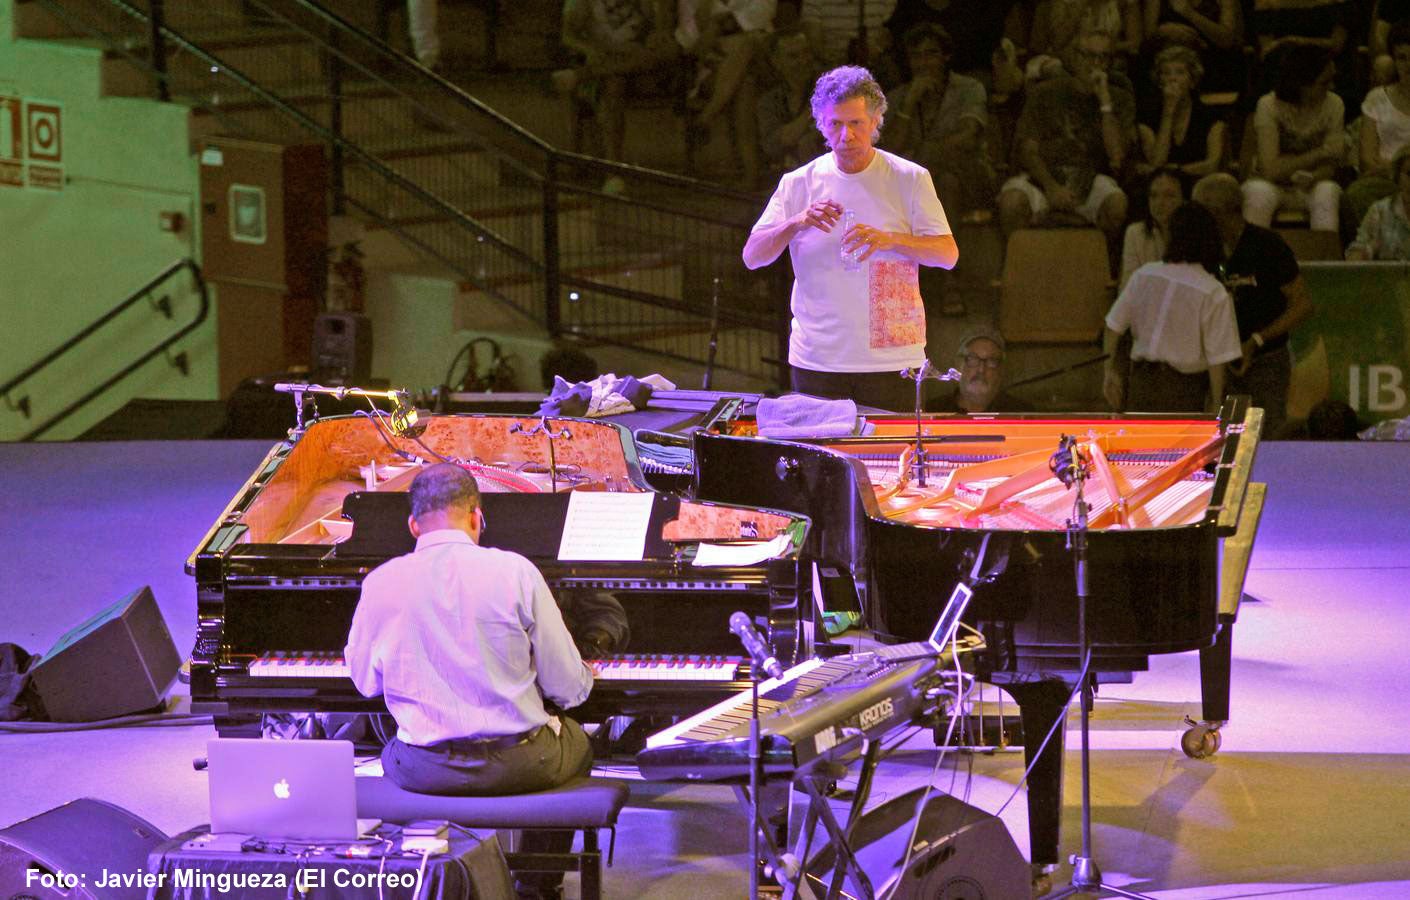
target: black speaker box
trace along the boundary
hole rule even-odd
[[[143,587],[67,632],[30,670],[31,682],[50,720],[72,722],[93,721],[149,709],[161,703],[182,662],[149,586]]]
[[[877,894],[896,900],[1009,900],[1032,897],[1031,868],[1022,856],[1002,820],[946,794],[932,792],[916,826],[917,805],[924,791],[923,787],[891,800],[862,816],[852,832],[852,848]],[[809,860],[807,871],[829,882],[835,857],[829,846]],[[907,860],[907,843],[914,831],[915,840]]]
[[[362,314],[345,312],[319,314],[314,324],[312,356],[312,372],[316,381],[364,387],[370,378],[372,350],[372,332],[370,320]]]
[[[97,799],[82,798],[0,830],[0,900],[31,898],[38,900],[145,900],[148,888],[135,883],[130,886],[96,886],[104,879],[103,871],[134,875],[146,871],[148,854],[168,839],[157,827],[119,807]]]

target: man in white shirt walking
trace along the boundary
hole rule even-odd
[[[1186,203],[1171,215],[1169,243],[1162,262],[1147,264],[1137,269],[1106,316],[1104,394],[1114,408],[1144,412],[1186,412],[1217,411],[1224,398],[1225,365],[1242,357],[1232,300],[1216,276],[1224,257],[1218,225],[1212,213],[1198,204]],[[1123,371],[1116,352],[1120,336],[1129,330],[1133,338],[1129,371]]]

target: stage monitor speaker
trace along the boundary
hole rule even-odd
[[[362,314],[345,312],[320,314],[315,321],[312,352],[314,377],[316,381],[363,387],[370,380],[372,348],[372,332],[370,320]]]
[[[135,875],[146,871],[148,855],[168,838],[154,826],[120,807],[95,799],[83,797],[0,830],[0,898],[34,898],[38,900],[145,900],[148,889],[142,885],[97,887],[104,871]]]
[[[72,722],[93,721],[151,709],[162,701],[182,662],[149,586],[143,587],[67,632],[30,670],[31,681],[50,720]]]
[[[1005,900],[1032,895],[1030,867],[1018,850],[1004,823],[994,816],[946,794],[932,793],[916,827],[916,806],[924,791],[923,787],[891,800],[862,816],[852,832],[852,848],[878,897],[885,896],[894,900]],[[831,846],[822,850],[809,861],[808,871],[825,883],[830,881],[835,857]],[[910,856],[906,858],[907,843],[914,829],[915,839]]]

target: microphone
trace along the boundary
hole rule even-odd
[[[750,656],[752,664],[773,678],[780,678],[783,673],[783,668],[752,623],[750,617],[740,610],[730,615],[729,628],[739,639]]]
[[[1049,462],[1050,471],[1065,487],[1070,489],[1074,482],[1085,478],[1087,461],[1075,436],[1061,435],[1058,448],[1051,456]]]

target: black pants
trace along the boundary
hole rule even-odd
[[[1284,346],[1257,354],[1252,360],[1248,370],[1242,375],[1234,374],[1231,370],[1226,383],[1226,394],[1248,394],[1251,398],[1252,405],[1264,409],[1264,417],[1262,434],[1266,440],[1276,436],[1285,422],[1292,363],[1289,348]]]
[[[559,732],[546,725],[514,746],[500,746],[471,740],[442,742],[428,747],[408,745],[394,737],[385,745],[382,756],[385,775],[405,790],[427,794],[465,796],[487,796],[529,793],[555,787],[589,773],[591,766],[591,750],[587,736],[577,722],[562,716]],[[566,853],[571,851],[574,832],[557,830],[525,830],[519,849],[526,853]],[[520,886],[551,895],[562,882],[562,873],[538,873],[517,878]]]
[[[1210,387],[1208,372],[1184,373],[1164,363],[1141,360],[1132,360],[1127,392],[1126,409],[1133,412],[1204,412]]]
[[[822,372],[790,366],[791,384],[794,391],[819,397],[835,399],[851,399],[859,405],[896,412],[914,411],[916,383],[899,375],[900,369],[866,373]]]

